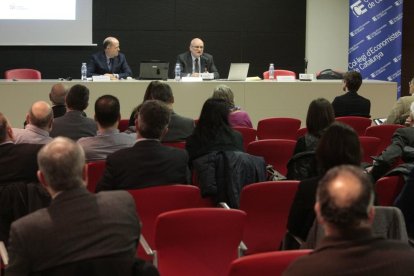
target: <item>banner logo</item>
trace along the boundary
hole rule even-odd
[[[359,17],[360,16],[368,11],[365,7],[363,3],[359,0],[350,6],[350,8],[355,16]]]

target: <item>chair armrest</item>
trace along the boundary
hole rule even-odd
[[[139,242],[143,248],[146,254],[150,256],[154,256],[154,252],[156,252],[151,248],[146,240],[142,234],[140,236]]]
[[[218,203],[219,207],[226,209],[231,209],[227,204],[226,202],[220,202]]]

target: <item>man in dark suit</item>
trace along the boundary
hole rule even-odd
[[[164,146],[159,142],[167,132],[170,119],[170,110],[164,103],[156,100],[150,100],[143,103],[140,108],[136,122],[137,134],[137,141],[132,148],[124,149],[118,151],[108,156],[103,177],[97,184],[96,191],[123,189],[134,189],[147,187],[151,186],[178,183],[189,183],[188,155],[186,151],[171,147]]]
[[[360,87],[362,83],[362,77],[360,73],[355,71],[349,71],[344,74],[343,83],[343,89],[346,93],[343,95],[335,97],[332,103],[333,108],[335,113],[335,117],[346,116],[355,116],[370,117],[370,100],[358,95],[357,91]]]
[[[213,56],[204,52],[204,44],[202,40],[198,38],[194,38],[191,42],[189,47],[189,51],[178,55],[177,59],[177,63],[180,63],[182,70],[182,74],[185,75],[191,74],[189,75],[197,77],[204,72],[214,73],[214,78],[217,79],[219,78],[219,74],[217,69],[214,63]]]
[[[122,191],[92,194],[87,191],[85,179],[87,174],[84,153],[79,145],[67,138],[61,137],[55,139],[40,151],[38,157],[39,168],[38,175],[39,180],[52,197],[52,204],[47,208],[39,210],[16,221],[12,225],[10,233],[10,243],[8,249],[10,260],[6,275],[28,275],[32,272],[43,271],[55,267],[85,260],[111,256],[134,260],[136,248],[140,233],[140,224],[136,214],[134,201],[129,193]]]
[[[119,79],[125,79],[132,76],[132,72],[127,62],[124,54],[120,53],[120,49],[119,42],[115,37],[107,37],[103,42],[103,46],[104,50],[93,54],[87,66],[87,76],[90,77],[94,75],[108,75],[112,80]]]
[[[66,97],[66,102],[67,110],[66,114],[58,118],[53,121],[52,129],[49,136],[53,137],[62,136],[70,138],[76,141],[81,137],[85,137],[96,136],[97,132],[97,127],[96,123],[93,119],[85,117],[85,116],[83,111],[88,107],[89,101],[89,89],[83,85],[77,84],[72,86]]]
[[[313,252],[306,256],[300,258],[290,265],[283,275],[338,275],[342,273],[349,275],[374,275],[378,276],[387,275],[414,275],[414,251],[408,244],[373,236],[371,229],[374,216],[374,209],[373,205],[374,197],[373,186],[369,176],[361,169],[355,166],[343,165],[329,170],[319,184],[317,192],[317,200],[314,206],[318,221],[323,226],[326,235]]]

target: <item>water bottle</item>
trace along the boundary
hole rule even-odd
[[[270,63],[268,73],[269,71],[269,78],[270,80],[274,80],[274,64],[272,63]]]
[[[87,68],[86,63],[82,63],[81,70],[81,79],[82,81],[86,81],[87,79]]]
[[[181,68],[180,63],[176,63],[175,70],[175,79],[176,81],[180,81],[181,77]]]

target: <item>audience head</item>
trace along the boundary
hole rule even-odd
[[[412,78],[409,83],[409,93],[410,95],[414,94],[414,78]]]
[[[356,71],[349,71],[345,73],[343,77],[343,90],[346,91],[354,91],[354,92],[358,91],[362,83],[362,77],[360,73]]]
[[[147,87],[144,95],[143,102],[148,101],[146,100],[151,100],[152,98],[152,91],[153,87],[161,83],[160,81],[156,80],[155,81],[151,81]]]
[[[12,129],[8,122],[7,118],[0,112],[0,143],[2,143],[13,140],[13,134]]]
[[[226,101],[232,110],[233,107],[234,109],[235,104],[234,103],[234,95],[230,87],[226,85],[219,85],[214,89],[213,93],[212,98],[218,99],[222,99]]]
[[[103,46],[105,53],[108,58],[113,58],[117,56],[118,56],[120,50],[119,41],[114,37],[106,37],[103,42]]]
[[[39,128],[49,131],[51,128],[53,121],[53,111],[50,105],[47,103],[43,101],[38,101],[34,103],[33,103],[27,115],[26,120],[28,123],[33,125]]]
[[[86,86],[79,84],[75,84],[77,85],[72,86],[69,91],[66,97],[66,104],[68,109],[74,110],[83,111],[88,107],[89,99],[89,90]]]
[[[82,147],[78,144],[70,139],[62,137],[57,137],[47,144],[39,151],[37,159],[39,167],[38,176],[39,181],[42,183],[52,196],[59,191],[65,191],[85,185],[84,179],[86,179],[85,162],[85,156]]]
[[[62,83],[58,83],[58,84],[53,85],[49,94],[49,98],[53,105],[64,105],[65,103],[65,99],[68,92],[68,90]]]
[[[174,99],[171,87],[168,84],[159,82],[161,83],[159,83],[154,85],[151,90],[151,98],[154,100],[158,100],[163,102],[167,104],[172,104],[174,103]]]
[[[312,101],[309,106],[306,119],[306,125],[308,132],[312,135],[316,137],[320,137],[325,129],[335,121],[335,117],[333,108],[330,102],[323,98],[319,98]]]
[[[326,129],[319,142],[316,152],[317,161],[323,173],[331,168],[340,165],[346,165],[344,164],[359,166],[361,161],[362,156],[360,142],[357,133],[349,126],[338,122],[334,122]]]
[[[332,228],[340,233],[345,233],[357,228],[370,227],[374,215],[373,206],[374,197],[373,186],[370,177],[361,169],[355,166],[347,165],[343,165],[332,168],[328,171],[319,183],[317,191],[317,197],[315,207],[318,219],[321,223],[328,227],[327,235],[331,234],[329,230]]]
[[[203,41],[199,38],[194,38],[190,43],[189,49],[193,57],[198,58],[203,54],[204,49],[204,45]]]
[[[136,126],[138,138],[157,139],[161,139],[167,132],[171,114],[170,108],[164,103],[160,101],[156,100],[148,100],[143,103],[137,108],[138,112],[138,117],[136,121]]]
[[[121,117],[120,112],[120,105],[119,100],[115,96],[109,95],[103,95],[96,100],[95,105],[95,119],[98,123],[100,127],[105,128],[114,127],[116,128],[119,121]]]

